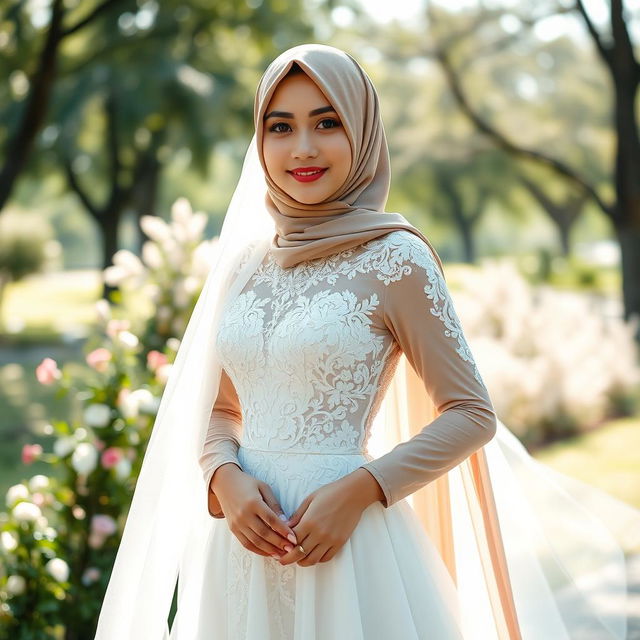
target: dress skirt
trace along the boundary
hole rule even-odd
[[[366,508],[351,536],[331,560],[306,567],[293,563],[282,567],[276,559],[246,550],[227,526],[214,526],[206,544],[204,578],[199,611],[198,640],[463,640],[456,587],[435,547],[406,500],[400,500],[387,509],[378,501]],[[287,516],[291,516],[305,497],[314,490],[351,472],[370,459],[367,454],[306,453],[261,450],[240,446],[238,458],[245,472],[269,484]]]

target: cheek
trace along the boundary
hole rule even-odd
[[[350,145],[346,136],[346,135],[337,140],[336,140],[334,149],[335,165],[340,168],[341,179],[346,179],[351,167],[352,155]]]
[[[263,148],[262,150],[266,166],[270,173],[281,165],[282,159],[282,153],[278,145],[269,140],[265,140],[263,143]]]

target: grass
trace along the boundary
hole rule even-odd
[[[599,429],[555,443],[533,454],[536,459],[556,470],[593,485],[640,509],[640,417],[613,419]]]
[[[79,270],[33,275],[19,282],[8,284],[2,310],[2,323],[5,328],[4,342],[19,343],[36,343],[42,341],[49,342],[66,334],[77,335],[84,335],[95,322],[96,318],[94,304],[99,298],[102,288],[100,271],[96,270]]]

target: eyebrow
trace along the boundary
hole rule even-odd
[[[290,112],[278,111],[272,111],[264,116],[263,120],[273,117],[288,118],[294,118],[294,114]],[[313,116],[328,112],[332,112],[336,113],[334,107],[330,106],[326,106],[311,110],[308,115]]]

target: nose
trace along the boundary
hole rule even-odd
[[[296,135],[295,143],[292,150],[292,158],[314,157],[317,156],[317,149],[313,141],[312,136],[310,133],[303,130]]]

